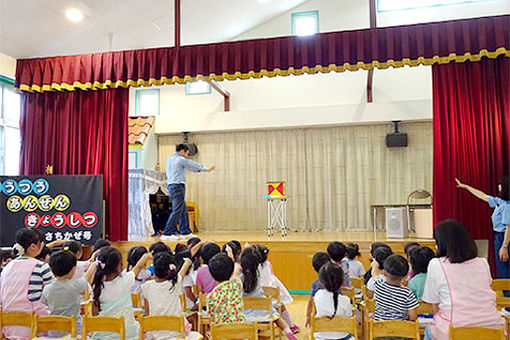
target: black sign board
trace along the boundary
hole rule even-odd
[[[42,176],[0,176],[0,246],[12,246],[15,242],[15,235],[18,230],[25,227],[36,228],[44,233],[46,243],[63,239],[75,240],[88,245],[92,244],[100,237],[103,230],[103,175],[58,175]]]

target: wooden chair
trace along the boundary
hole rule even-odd
[[[371,299],[365,298],[360,305],[361,309],[362,321],[361,323],[363,336],[366,339],[369,332],[369,323],[371,319],[370,315],[374,313],[375,313],[375,303],[376,305],[375,299]]]
[[[355,299],[354,297],[355,303],[359,303],[360,302],[363,295],[358,293],[361,291],[364,284],[364,278],[362,277],[359,278],[353,277],[350,278],[352,286],[355,290]]]
[[[497,297],[496,299],[497,309],[499,310],[506,307],[510,307],[510,297],[505,297],[503,291],[507,290],[510,291],[510,279],[496,279],[492,281],[492,288],[496,293]]]
[[[258,340],[258,332],[257,323],[232,323],[228,324],[220,324],[218,325],[212,324],[210,333],[211,335],[210,340],[224,340],[237,339]]]
[[[93,301],[90,296],[88,288],[82,292],[82,295],[80,301],[80,309],[81,315],[92,316],[92,307]]]
[[[449,337],[450,340],[463,340],[467,339],[486,340],[505,340],[504,328],[502,327],[497,329],[493,328],[481,327],[454,327],[450,324]]]
[[[4,339],[3,334],[3,326],[22,326],[30,328],[30,334],[33,330],[33,326],[34,312],[18,312],[14,311],[10,312],[4,312],[0,307],[0,332],[1,336],[0,338]]]
[[[355,316],[349,318],[337,316],[332,318],[326,317],[322,317],[318,318],[312,317],[310,325],[311,325],[310,332],[310,340],[314,340],[314,334],[318,332],[343,332],[351,334],[354,340],[358,340],[358,332],[357,321]]]
[[[45,316],[40,316],[35,314],[33,319],[32,338],[39,337],[40,332],[54,331],[58,331],[70,333],[71,338],[77,338],[77,331],[76,318],[74,315],[70,317],[64,316],[55,316],[51,315]]]
[[[156,316],[143,316],[138,319],[140,325],[139,336],[139,340],[144,340],[145,333],[152,331],[173,331],[180,332],[182,336],[185,332],[185,327],[184,318],[181,316],[158,315]]]
[[[283,304],[281,303],[280,296],[280,291],[279,287],[263,286],[265,287],[262,287],[265,296],[271,298],[272,300],[273,305],[279,314],[281,315],[283,310]],[[278,328],[277,329],[278,333],[278,337],[281,339],[283,335],[282,329]]]
[[[352,305],[355,305],[355,292],[354,288],[348,288],[344,287],[342,288],[341,289],[342,295],[349,297]]]
[[[120,340],[125,340],[125,328],[124,319],[122,316],[118,318],[114,317],[99,316],[93,317],[89,317],[85,316],[83,319],[82,334],[82,339],[87,339],[87,334],[95,332],[112,332],[120,335]]]
[[[144,311],[141,298],[141,293],[139,292],[137,293],[131,293],[131,298],[134,311],[135,320],[143,316],[144,315]]]
[[[419,325],[417,321],[390,320],[380,321],[376,321],[370,320],[369,327],[369,340],[372,340],[379,337],[401,337],[413,339],[420,340]]]
[[[420,300],[419,303],[417,310],[418,315],[423,314],[434,314],[434,312],[433,305],[431,304]],[[423,336],[425,331],[425,327],[429,324],[424,324],[422,327],[422,325],[419,321],[420,327],[420,335]],[[420,320],[421,319],[417,320],[420,321]]]
[[[200,293],[199,296],[199,309],[197,315],[198,313],[198,331],[202,334],[206,334],[207,329],[206,329],[211,323],[211,318],[210,318],[206,309],[207,305],[206,301],[207,297],[207,294]]]
[[[186,301],[186,297],[184,293],[181,293],[179,296],[180,300],[181,308],[183,314],[187,319],[193,326],[193,329],[196,329],[198,321],[198,319],[197,312],[189,310],[188,310]]]
[[[186,201],[186,206],[188,213],[189,220],[190,224],[193,228],[193,232],[199,232],[199,218],[198,205],[193,201]]]
[[[268,320],[266,321],[254,320],[258,323],[257,329],[262,332],[259,336],[268,336],[272,340],[274,339],[275,333],[275,321],[276,319],[273,313],[272,300],[270,297],[243,297],[244,310],[250,309],[263,310],[268,312]]]

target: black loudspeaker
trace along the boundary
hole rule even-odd
[[[399,132],[399,125],[400,121],[393,121],[395,129],[393,133],[390,133],[386,135],[386,143],[387,147],[407,147],[408,145],[408,137],[407,133],[403,133]]]
[[[408,145],[408,137],[407,133],[391,133],[386,135],[386,143],[387,147],[407,147]]]

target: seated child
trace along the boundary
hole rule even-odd
[[[375,281],[378,277],[383,280],[386,278],[383,272],[384,267],[384,263],[387,258],[393,254],[391,248],[379,247],[374,252],[374,257],[371,263],[372,275],[370,279],[367,284],[367,297],[371,299],[373,298],[373,293],[375,289]]]
[[[307,305],[306,316],[306,321],[305,326],[308,327],[310,326],[310,323],[313,305],[313,299],[318,290],[324,288],[320,283],[319,279],[317,279],[312,283],[310,297]],[[317,252],[312,259],[312,264],[315,271],[319,273],[320,269],[324,264],[331,263],[331,258],[327,253],[323,252]]]
[[[149,252],[144,246],[135,246],[130,249],[127,255],[127,268],[123,271],[123,275],[124,274],[132,270],[136,265],[143,255]],[[132,293],[136,293],[140,292],[140,286],[152,277],[151,272],[147,269],[142,269],[136,277],[135,280],[135,284],[132,288]],[[143,302],[143,296],[142,299]]]
[[[375,242],[371,244],[370,255],[371,253],[371,261],[372,261],[374,257],[374,253],[377,248],[381,247],[385,247],[391,250],[391,248],[386,244],[382,242]],[[372,276],[372,270],[370,267],[366,272],[364,276],[364,283],[366,286],[369,280]]]
[[[103,247],[97,256],[97,270],[94,277],[93,284],[93,299],[92,314],[102,316],[124,317],[126,340],[134,340],[138,339],[139,325],[134,318],[134,312],[132,304],[131,293],[132,286],[135,284],[135,278],[146,265],[147,261],[151,258],[151,254],[144,254],[132,270],[122,276],[122,256],[119,250],[113,247]],[[119,335],[108,332],[97,332],[93,334],[92,339],[102,340],[109,339],[119,339]]]
[[[417,319],[417,313],[418,301],[410,289],[406,287],[401,286],[402,281],[406,276],[409,270],[409,266],[407,260],[403,257],[399,255],[390,255],[384,262],[384,267],[383,274],[386,279],[379,277],[375,278],[374,287],[374,295],[376,302],[374,320],[409,320],[413,321]]]
[[[40,261],[49,264],[49,259],[52,253],[53,253],[53,249],[50,248],[45,245],[44,245],[40,253],[35,258]]]
[[[33,312],[39,315],[46,315],[50,312],[47,307],[41,303],[41,297],[44,286],[50,283],[54,278],[48,264],[35,259],[42,249],[44,245],[44,234],[37,229],[22,228],[16,232],[16,243],[13,247],[14,253],[20,256],[8,263],[2,271],[0,278],[0,300],[3,312],[16,311]],[[10,339],[25,340],[30,338],[30,330],[28,327],[16,326],[5,326],[2,331],[5,338]]]
[[[157,253],[162,252],[166,252],[170,254],[172,254],[170,247],[165,244],[164,242],[159,241],[150,245],[149,250],[149,252],[154,258]],[[154,271],[152,263],[151,265],[147,267],[147,269],[150,273],[153,277]]]
[[[247,247],[243,252],[241,256],[241,262],[242,274],[239,276],[243,285],[243,297],[265,297],[264,293],[262,289],[258,275],[258,269],[260,260],[258,256],[257,256],[253,247]],[[275,321],[278,327],[282,330],[289,340],[296,340],[296,339],[287,323],[279,316],[275,309],[273,309],[273,319],[269,319],[269,314],[267,310],[251,309],[245,309],[246,318],[248,322],[262,322]]]
[[[222,252],[228,255],[227,251],[227,247],[231,247],[230,248],[234,257],[234,262],[237,263],[239,262],[241,253],[242,251],[240,242],[233,240],[234,241],[230,241],[223,245],[221,249]]]
[[[344,274],[342,287],[351,288],[349,266],[347,260],[345,259],[346,249],[345,245],[340,242],[334,241],[329,244],[327,248],[327,252],[331,258],[332,262],[335,263],[341,267]]]
[[[410,256],[411,251],[417,247],[420,247],[420,244],[416,242],[412,241],[413,242],[407,242],[404,246],[404,254],[410,266],[410,269],[408,275],[404,281],[403,284],[407,286],[409,281],[413,276],[413,271],[411,267]]]
[[[74,276],[73,275],[72,279],[82,278],[85,273],[89,267],[91,263],[90,261],[84,261],[80,260],[83,254],[83,249],[81,243],[80,243],[76,241],[70,241],[66,243],[63,246],[62,250],[66,251],[70,251],[74,255],[77,260],[76,268]]]
[[[52,254],[50,258],[49,264],[56,279],[57,280],[45,287],[44,287],[41,300],[42,303],[48,306],[51,315],[68,316],[76,315],[77,328],[79,334],[81,331],[82,319],[80,313],[80,293],[89,288],[89,282],[95,274],[96,269],[96,265],[92,264],[81,278],[73,279],[77,267],[76,265],[77,261],[75,256],[71,251],[62,250]],[[51,332],[50,336],[59,337],[66,335],[61,332]]]
[[[111,246],[111,242],[109,240],[105,239],[98,239],[94,244],[92,251],[92,255],[93,254],[97,252],[102,248]]]
[[[314,297],[314,302],[316,309],[316,318],[325,316],[332,318],[336,316],[348,317],[352,317],[353,309],[349,297],[339,294],[339,290],[341,289],[343,277],[342,269],[338,266],[332,263],[327,263],[320,268],[319,275],[319,280],[324,289],[318,290]],[[315,339],[351,339],[351,334],[339,332],[320,332],[313,334]]]
[[[360,278],[364,276],[365,270],[363,264],[359,260],[355,259],[360,256],[359,248],[358,244],[352,243],[346,243],[346,259],[348,264],[350,277]]]
[[[222,253],[218,253],[209,260],[208,268],[213,279],[218,283],[207,297],[207,307],[208,313],[215,324],[224,323],[240,323],[246,321],[243,302],[242,298],[243,292],[242,284],[239,278],[241,269],[240,266],[234,266],[234,261],[228,256]]]
[[[296,325],[294,323],[285,305],[293,302],[293,299],[287,289],[283,284],[276,276],[273,271],[272,266],[268,258],[269,250],[265,245],[255,244],[252,247],[260,260],[258,270],[261,287],[278,287],[280,292],[281,314],[282,319],[285,320],[294,334],[299,332],[300,328]]]
[[[204,267],[198,270],[197,274],[196,283],[198,287],[198,291],[202,293],[210,293],[218,283],[211,274],[209,270],[208,265],[210,259],[221,251],[220,247],[214,243],[206,243],[202,248],[200,252],[200,257]]]
[[[427,276],[427,270],[429,263],[435,256],[434,252],[428,247],[424,246],[419,246],[411,249],[410,254],[410,260],[413,274],[412,278],[409,282],[408,287],[415,295],[418,300],[422,299],[424,288]]]
[[[177,263],[175,257],[165,251],[157,254],[153,261],[154,267],[155,278],[145,283],[141,286],[141,291],[144,297],[145,315],[160,315],[183,316],[179,297],[182,291],[182,280],[192,263],[190,259],[185,258],[182,266],[178,273]],[[180,337],[178,339],[197,339],[202,337],[198,332],[189,332],[191,327],[185,318],[186,328],[186,334],[170,331],[159,331],[151,332],[150,339],[168,339]]]

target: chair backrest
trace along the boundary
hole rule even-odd
[[[280,291],[279,287],[263,286],[262,288],[265,296],[277,300],[277,303],[281,302],[280,301]]]
[[[193,284],[192,289],[192,291],[194,295],[198,295],[199,294],[198,290],[198,286],[197,284]]]
[[[140,308],[142,308],[141,293],[139,292],[137,293],[131,293],[131,298],[133,307]]]
[[[87,334],[94,332],[111,332],[116,333],[120,335],[120,340],[125,340],[125,328],[124,319],[122,316],[118,318],[114,317],[100,316],[93,317],[83,316],[82,339],[87,339]]]
[[[434,312],[433,305],[424,301],[420,300],[419,303],[419,305],[417,311],[418,314],[434,314]]]
[[[497,279],[493,280],[491,285],[493,290],[495,291],[498,297],[504,297],[504,295],[503,291],[506,290],[510,290],[510,279]]]
[[[355,293],[354,288],[348,288],[344,287],[342,288],[341,289],[342,295],[344,295],[350,298],[351,304],[353,304],[355,300]]]
[[[449,335],[449,339],[452,340],[477,339],[475,340],[505,340],[504,328],[502,327],[497,329],[493,328],[481,327],[454,327],[450,325]]]
[[[358,278],[354,277],[351,277],[350,280],[353,288],[360,289],[361,289],[364,283],[364,278],[362,277]]]
[[[363,300],[363,308],[367,315],[367,317],[369,313],[375,313],[375,307],[376,303],[375,299],[370,299],[366,298],[368,299]]]
[[[365,298],[367,298],[367,293],[368,289],[366,285],[362,285],[361,290],[361,291],[363,298],[367,299]]]
[[[39,337],[39,332],[54,331],[60,331],[70,333],[71,338],[77,338],[77,331],[76,318],[74,315],[70,317],[64,316],[53,316],[55,315],[41,316],[35,314],[34,319],[32,331],[32,338]]]
[[[145,316],[138,319],[140,326],[139,336],[139,340],[143,340],[146,332],[163,330],[180,332],[181,334],[185,334],[185,325],[183,316],[157,315],[155,316]]]
[[[179,296],[180,303],[181,305],[181,309],[183,312],[187,310],[186,298],[184,293],[181,293]]]
[[[213,340],[241,339],[254,340],[258,340],[257,323],[236,323],[222,324],[216,325],[212,323],[210,331],[211,336],[210,339]]]
[[[358,339],[357,330],[358,332],[357,321],[355,316],[349,318],[337,316],[332,318],[326,317],[322,317],[318,318],[312,317],[311,322],[310,338],[313,338],[313,335],[317,332],[343,332],[351,334],[355,340]]]
[[[29,327],[32,332],[33,326],[33,318],[34,312],[18,312],[14,311],[10,312],[4,312],[0,308],[0,333],[3,326],[22,326]]]
[[[269,312],[270,317],[273,317],[272,299],[269,297],[243,297],[244,310],[245,309],[253,309],[264,310]]]
[[[372,340],[379,337],[400,337],[409,338],[413,339],[420,340],[419,325],[417,321],[390,320],[380,321],[376,321],[370,320],[369,329],[369,339]]]
[[[199,311],[203,311],[207,306],[207,294],[201,293],[199,295]]]
[[[83,292],[82,290],[81,301],[89,301],[90,299],[90,293],[88,289],[85,289]]]

